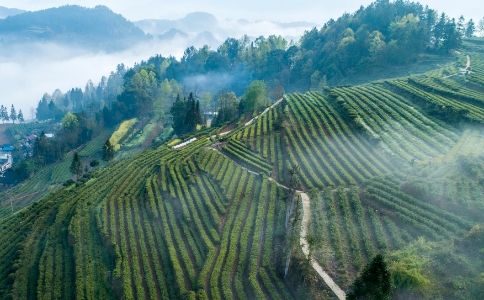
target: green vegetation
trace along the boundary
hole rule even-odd
[[[33,159],[42,167],[28,179],[0,194],[0,299],[22,298],[61,299],[322,299],[334,296],[310,263],[317,262],[352,299],[365,298],[390,299],[480,299],[484,294],[482,282],[484,236],[482,217],[484,210],[484,140],[482,134],[484,111],[483,56],[467,49],[480,49],[473,39],[457,45],[452,23],[444,14],[438,19],[431,10],[410,3],[379,1],[349,17],[327,23],[323,29],[306,33],[299,47],[286,49],[284,40],[274,37],[256,40],[255,47],[237,47],[238,40],[226,41],[218,54],[235,65],[248,57],[264,57],[277,49],[295,72],[310,78],[309,92],[287,94],[271,104],[265,82],[254,81],[239,102],[233,93],[221,94],[219,114],[213,128],[203,128],[202,102],[192,93],[184,100],[180,94],[171,108],[172,121],[166,121],[167,100],[181,93],[177,83],[168,79],[167,71],[174,59],[155,58],[124,73],[124,84],[114,84],[116,98],[103,108],[93,107],[91,111],[64,114],[59,140],[48,141],[44,133],[36,140],[32,158],[23,160],[26,171]],[[390,56],[401,55],[410,40],[417,47],[396,63],[417,60],[422,52],[447,53],[457,47],[464,47],[458,57],[472,56],[471,66],[460,72],[461,61],[418,76],[381,80],[358,86],[326,87],[327,80],[335,80],[360,68],[375,67]],[[183,63],[189,73],[200,50],[188,48],[181,63],[169,69],[172,77]],[[82,90],[72,89],[64,106],[76,110],[83,106]],[[349,57],[356,46],[367,40],[372,47],[369,53]],[[334,54],[303,68],[310,56],[334,50]],[[394,7],[392,16],[378,26],[371,19]],[[57,111],[45,98],[41,102],[50,117]],[[311,258],[304,257],[300,242],[306,239]],[[326,78],[314,70],[324,62]],[[306,238],[298,236],[306,224],[308,229]],[[14,126],[11,134],[19,135],[23,128]],[[430,47],[422,47],[435,37],[439,40]],[[170,124],[178,136],[171,140]],[[217,72],[211,57],[209,70]],[[256,60],[248,66],[258,69]],[[305,84],[303,79],[293,86]]]
[[[104,6],[98,6],[90,9],[78,6],[66,5],[57,8],[53,8],[32,12],[27,12],[15,15],[5,19],[0,20],[0,29],[3,36],[11,35],[17,37],[13,39],[11,37],[7,40],[12,44],[25,42],[25,40],[41,40],[54,41],[64,43],[71,43],[76,40],[81,45],[98,49],[113,50],[126,47],[136,42],[140,42],[149,38],[140,29],[120,15],[114,13],[108,8]]]
[[[110,144],[111,144],[115,151],[119,150],[121,146],[119,143],[126,135],[137,121],[137,120],[138,119],[135,118],[128,120],[121,123],[118,129],[113,133],[109,139]]]

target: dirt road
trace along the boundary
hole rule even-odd
[[[303,253],[307,256],[309,255],[309,248],[307,244],[306,238],[308,230],[308,226],[311,214],[310,207],[310,200],[309,196],[305,193],[301,191],[296,192],[301,195],[301,197],[303,204],[303,219],[301,223],[301,227],[300,244],[302,248]],[[317,261],[312,260],[311,265],[324,281],[340,300],[346,299],[346,294],[332,279],[323,269]],[[265,113],[270,109],[282,102],[283,98],[281,98],[270,107],[269,107],[263,112],[259,115],[249,121],[244,125],[246,126],[250,125],[252,122]],[[275,182],[279,186],[285,189],[290,189],[283,185],[273,178],[269,176],[269,180]],[[210,149],[218,152],[223,155],[229,159],[231,159],[217,149],[212,147],[207,147]],[[253,174],[259,174],[250,170],[245,167],[241,166],[244,169]],[[232,131],[228,131],[219,135],[229,134]]]
[[[305,193],[300,193],[303,205],[303,219],[301,223],[301,227],[300,244],[301,244],[303,253],[307,256],[309,255],[309,248],[306,239],[307,234],[308,230],[308,226],[311,214],[310,207],[310,201],[309,196]],[[315,270],[321,277],[324,281],[336,295],[338,299],[342,300],[346,299],[346,295],[344,291],[340,288],[315,260],[311,260],[312,266]]]

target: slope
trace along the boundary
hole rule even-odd
[[[112,50],[120,50],[116,47],[122,48],[128,46],[132,43],[143,41],[148,39],[144,32],[122,16],[114,13],[108,8],[104,6],[97,6],[91,9],[78,6],[67,5],[61,7],[32,12],[27,12],[6,18],[7,19],[0,19],[0,32],[5,44],[25,43],[26,40],[41,41],[46,41],[75,44],[101,49]]]
[[[0,298],[28,298],[165,299],[169,298],[210,299],[284,299],[313,297],[325,287],[321,285],[299,286],[297,282],[319,280],[301,251],[299,232],[294,244],[284,221],[291,218],[297,223],[299,212],[288,216],[295,199],[277,183],[289,186],[295,164],[301,167],[299,189],[306,191],[310,198],[310,222],[306,239],[312,235],[315,242],[308,245],[312,256],[345,292],[362,267],[377,253],[386,253],[393,267],[404,254],[417,248],[428,257],[429,284],[432,288],[424,291],[401,285],[399,292],[421,299],[430,298],[471,299],[482,293],[479,284],[481,263],[478,240],[471,240],[482,211],[482,178],[484,171],[482,158],[471,156],[483,152],[468,150],[470,144],[481,147],[480,135],[482,123],[477,122],[467,130],[471,118],[447,119],[424,104],[430,97],[416,98],[394,86],[403,82],[418,92],[444,99],[451,99],[454,106],[477,102],[481,96],[479,89],[470,85],[457,89],[452,85],[460,79],[441,79],[409,78],[352,87],[342,87],[316,92],[290,94],[247,124],[243,124],[219,138],[212,136],[212,128],[181,139],[198,138],[177,150],[164,145],[143,151],[132,157],[110,163],[78,183],[60,188],[34,204],[0,220],[0,244],[5,245],[0,252]],[[289,279],[280,275],[287,253],[292,254]],[[479,115],[484,109],[476,103],[475,112]],[[436,158],[432,165],[428,160],[429,156]],[[461,155],[471,155],[461,162]],[[432,92],[428,86],[438,84]]]

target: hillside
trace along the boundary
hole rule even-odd
[[[9,8],[0,6],[0,19],[7,18],[5,17],[17,15],[22,13],[26,12],[26,11],[14,8]]]
[[[76,87],[64,94],[59,90],[43,96],[36,109],[37,122],[9,125],[5,132],[15,145],[14,166],[0,182],[0,299],[342,299],[358,290],[358,282],[377,258],[382,257],[383,272],[391,278],[391,299],[484,299],[484,39],[469,38],[463,20],[459,26],[444,14],[411,2],[381,0],[305,33],[299,44],[290,44],[280,36],[229,38],[218,49],[188,47],[182,58],[155,56],[128,69],[123,64],[96,85],[90,80],[83,89]],[[65,42],[114,50],[150,38],[134,25],[102,5],[90,10],[75,5],[12,16],[0,21],[3,43]],[[141,25],[164,30],[176,23],[188,32],[204,26],[215,26],[217,21],[212,15],[198,13],[173,23],[148,20]],[[160,38],[184,35],[184,31],[173,29]],[[200,37],[215,38],[210,32],[201,32]]]
[[[311,240],[312,257],[346,293],[358,272],[377,253],[387,254],[393,272],[398,275],[396,298],[416,297],[420,299],[478,299],[484,292],[480,284],[482,268],[479,249],[484,248],[477,223],[481,221],[484,172],[482,130],[484,115],[483,54],[469,52],[473,73],[443,78],[441,69],[425,75],[373,82],[362,86],[327,88],[323,91],[289,94],[249,122],[232,129],[214,128],[196,133],[197,140],[177,150],[162,145],[110,163],[68,187],[56,187],[39,202],[23,184],[16,187],[13,205],[17,212],[9,217],[9,203],[3,202],[1,209],[0,237],[3,248],[0,253],[0,298],[54,298],[197,299],[299,299],[303,297],[334,298],[333,293],[305,261],[298,239],[302,210],[300,204],[284,186],[290,186],[294,165],[300,166],[300,183],[296,188],[310,199],[309,209],[303,217],[308,227],[308,236],[301,236],[302,242]],[[289,277],[281,276],[289,265]],[[105,136],[96,142],[99,148]]]
[[[108,50],[118,50],[127,47],[131,43],[135,43],[147,40],[148,38],[143,31],[122,16],[114,13],[108,8],[104,6],[97,6],[91,9],[78,6],[64,6],[56,8],[52,8],[40,11],[30,12],[8,17],[0,21],[0,27],[1,37],[5,45],[35,41],[65,43],[72,45],[79,45],[91,47],[95,47]]]

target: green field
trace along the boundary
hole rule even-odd
[[[379,81],[357,86],[326,88],[322,91],[286,94],[282,102],[261,115],[249,125],[237,127],[214,143],[210,135],[215,129],[199,132],[196,141],[176,150],[164,145],[113,161],[93,172],[91,177],[67,187],[58,185],[69,178],[69,156],[62,162],[48,167],[8,192],[14,199],[15,215],[11,215],[8,201],[4,192],[0,209],[0,270],[0,299],[269,299],[334,298],[333,294],[311,267],[307,268],[300,247],[284,224],[293,199],[283,186],[289,186],[291,165],[301,167],[299,190],[310,196],[309,234],[313,237],[312,256],[345,292],[359,273],[376,254],[383,253],[398,278],[395,298],[400,299],[479,299],[484,293],[482,282],[482,241],[475,237],[484,212],[484,137],[483,133],[484,111],[484,57],[472,52],[472,74],[443,78],[452,68],[411,77]],[[148,122],[142,134],[135,135],[120,149],[144,145],[158,135],[162,128]],[[105,132],[78,151],[85,158],[98,157],[100,148],[111,133]],[[289,252],[293,255],[287,278],[281,276]],[[298,218],[294,232],[299,235]],[[179,138],[186,142],[192,135]]]

